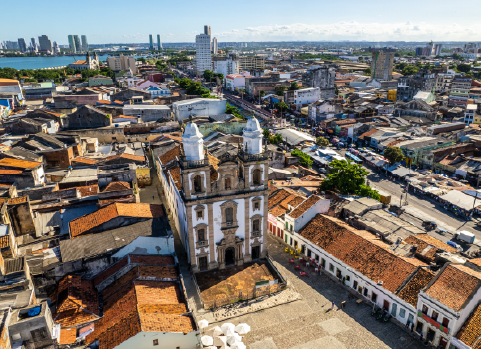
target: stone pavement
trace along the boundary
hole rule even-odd
[[[300,277],[298,273],[294,273],[293,267],[288,262],[289,257],[284,251],[284,244],[278,239],[269,234],[268,240],[269,246],[269,254],[295,289],[301,294],[302,298],[292,302],[235,317],[228,320],[236,325],[244,321],[251,326],[251,331],[243,338],[248,349],[314,349],[318,348],[339,349],[375,349],[379,348],[410,349],[426,348],[423,344],[402,328],[392,322],[384,323],[378,322],[370,315],[371,309],[370,305],[364,304],[356,304],[355,299],[348,299],[349,291],[338,282],[323,274],[317,275],[310,273],[308,277]],[[210,324],[204,333],[209,334],[212,328],[220,323]],[[338,308],[342,301],[346,301],[346,306],[343,310]],[[337,305],[331,310],[332,300]]]

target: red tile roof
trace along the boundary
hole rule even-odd
[[[449,264],[446,268],[441,271],[432,285],[426,290],[426,294],[452,309],[459,312],[465,304],[465,303],[481,284],[481,273],[475,271],[467,267],[460,265],[455,265]]]
[[[422,264],[413,258],[409,259],[403,259],[379,245],[370,240],[363,238],[356,229],[337,219],[325,215],[317,214],[310,222],[299,231],[299,234],[349,266],[355,269],[376,283],[382,280],[383,284],[382,287],[391,292],[395,292],[412,273],[416,270],[416,266]]]
[[[27,196],[24,196],[20,197],[12,198],[8,199],[8,205],[13,205],[27,202]]]
[[[56,304],[56,310],[53,316],[55,322],[60,323],[62,327],[70,327],[97,320],[99,312],[99,305],[97,291],[94,287],[92,280],[82,280],[80,275],[66,275],[59,283],[58,287],[50,297],[52,304]]]
[[[430,271],[423,268],[419,268],[415,275],[413,277],[402,289],[398,294],[398,297],[404,300],[408,303],[412,305],[416,308],[417,306],[418,297],[419,293],[423,288],[427,286],[429,282],[433,279],[435,275]]]
[[[39,162],[29,161],[12,158],[3,158],[5,159],[0,159],[0,166],[18,168],[26,169],[30,169],[35,168],[42,164]]]
[[[481,304],[478,304],[470,316],[465,322],[462,327],[457,333],[456,338],[460,340],[465,344],[472,347],[475,343],[481,336]]]
[[[71,160],[73,162],[75,162],[82,163],[90,165],[92,165],[96,164],[99,160],[95,159],[91,159],[82,157],[76,157]]]
[[[16,174],[22,174],[23,171],[17,170],[6,170],[0,169],[0,175],[5,174],[13,175]]]
[[[171,149],[159,157],[161,164],[165,165],[169,163],[171,161],[180,156],[180,145],[173,148]]]
[[[164,211],[162,205],[157,205],[142,203],[114,203],[89,214],[80,217],[69,222],[70,228],[70,233],[72,238],[78,237],[80,235],[110,220],[119,216],[146,218],[164,217]]]
[[[145,157],[144,156],[134,155],[125,153],[121,153],[123,154],[114,155],[101,160],[104,161],[109,161],[114,160],[119,158],[123,158],[131,160],[136,161],[142,162],[145,161]]]
[[[359,137],[360,139],[364,139],[364,137],[369,137],[373,134],[379,130],[375,128],[372,129],[364,133],[360,136]]]
[[[112,181],[114,182],[110,182],[107,186],[103,191],[103,192],[118,191],[129,189],[130,189],[130,185],[128,182],[118,181]]]
[[[316,195],[312,195],[290,213],[289,212],[289,216],[295,219],[299,218],[302,215],[320,200],[322,199],[322,198]]]

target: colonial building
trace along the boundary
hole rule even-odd
[[[187,258],[194,272],[217,268],[222,269],[230,265],[241,265],[245,262],[266,257],[266,248],[268,184],[268,153],[262,147],[263,139],[262,130],[257,119],[253,118],[248,121],[243,133],[243,144],[236,147],[226,143],[225,152],[221,149],[215,152],[215,156],[205,149],[203,138],[195,123],[188,123],[182,138],[182,145],[173,146],[169,144],[169,150],[159,157],[157,167],[167,201],[176,220],[175,224],[187,252]]]
[[[94,70],[99,69],[100,66],[99,61],[97,54],[98,53],[94,53],[93,57],[90,56],[90,53],[86,53],[86,60],[80,60],[68,65],[69,68],[77,70],[89,69]]]

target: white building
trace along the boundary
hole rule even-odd
[[[173,149],[169,151],[177,151],[178,155],[173,161],[170,156],[156,158],[158,174],[171,210],[176,218],[175,223],[186,251],[188,260],[194,272],[217,268],[222,269],[230,265],[238,265],[260,258],[265,258],[267,251],[266,235],[267,233],[268,153],[262,149],[263,135],[258,120],[252,117],[244,130],[243,145],[234,156],[227,151],[216,158],[208,153],[203,147],[203,139],[196,124],[190,122],[186,127],[182,139],[183,149]]]
[[[134,57],[128,57],[121,54],[119,57],[110,57],[107,59],[107,63],[110,68],[114,71],[118,72],[119,71],[127,71],[130,69],[133,74],[137,74],[137,70],[136,61]]]
[[[472,348],[464,342],[469,336],[463,336],[458,332],[473,311],[478,306],[481,299],[481,272],[472,269],[464,265],[457,265],[448,263],[441,269],[427,287],[422,290],[419,295],[417,305],[417,323],[415,327],[415,331],[421,334],[436,347],[440,345],[445,348],[463,349]],[[473,343],[469,343],[472,347],[476,347]]]
[[[477,109],[477,105],[475,104],[468,104],[466,107],[465,115],[464,117],[464,121],[466,124],[467,125],[471,124],[474,122],[474,118],[476,114]]]
[[[225,77],[225,85],[227,90],[234,91],[240,88],[241,89],[245,88],[245,76],[240,74],[230,74]]]
[[[205,70],[212,70],[211,48],[210,35],[202,34],[196,36],[196,68],[198,73],[202,75]]]
[[[297,90],[294,91],[294,104],[299,108],[301,105],[314,103],[320,99],[320,88],[318,87],[314,87],[312,88],[308,88]]]
[[[175,102],[172,105],[172,109],[174,116],[174,120],[178,121],[186,119],[190,116],[211,116],[225,114],[226,108],[226,99],[195,98],[197,99],[193,99]]]
[[[232,74],[238,74],[239,72],[239,61],[231,57],[214,57],[212,64],[213,64],[212,71],[217,74],[220,73],[224,75],[225,76]]]
[[[218,52],[218,44],[216,36],[215,38],[214,36],[212,45],[213,49],[213,54],[217,54]]]
[[[171,111],[169,107],[165,105],[158,105],[136,104],[130,105],[124,105],[123,110],[123,115],[129,116],[140,117],[143,122],[156,121],[160,119],[171,119]]]
[[[416,259],[399,256],[389,250],[390,245],[385,244],[374,235],[365,231],[360,231],[335,218],[318,214],[299,231],[293,233],[284,231],[284,242],[302,253],[318,262],[323,270],[329,275],[340,280],[345,285],[355,290],[360,296],[388,312],[402,324],[416,323],[417,313],[416,304],[419,292],[435,275],[428,270],[426,264]]]

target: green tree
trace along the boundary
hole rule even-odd
[[[371,68],[368,68],[364,70],[364,74],[370,76],[371,76],[372,73]]]
[[[231,114],[238,118],[243,119],[245,118],[239,113],[239,109],[236,107],[232,106],[228,103],[226,103],[226,109],[225,113],[227,114]]]
[[[392,165],[399,162],[403,161],[405,157],[404,156],[400,147],[387,147],[384,151],[384,157],[390,161],[388,162]]]
[[[297,83],[296,82],[292,82],[290,87],[289,90],[299,90],[299,87]]]
[[[276,87],[275,88],[275,94],[279,96],[283,96],[284,91],[287,89],[286,87],[282,86],[278,86]]]
[[[144,63],[145,64],[146,63],[146,59],[144,57],[140,57],[136,59],[136,61],[140,61]]]
[[[316,138],[316,144],[321,147],[325,147],[329,145],[329,143],[328,139],[327,139],[323,137],[320,137]]]
[[[321,183],[320,188],[322,190],[337,190],[343,194],[368,196],[379,200],[379,193],[365,184],[367,174],[369,173],[367,170],[363,169],[361,165],[356,164],[350,161],[342,160],[333,160],[329,165],[330,169],[326,179]]]
[[[457,66],[457,70],[461,72],[468,73],[470,70],[471,72],[471,65],[469,64],[458,64]]]
[[[335,94],[336,96],[339,95],[339,90],[337,86],[335,86]]]
[[[265,139],[267,139],[270,144],[274,144],[276,145],[282,142],[283,140],[282,136],[278,133],[277,133],[273,136],[271,136],[270,132],[268,129],[264,128],[263,131],[263,135]]]
[[[275,103],[274,107],[279,110],[283,112],[288,110],[289,108],[287,104],[283,101],[278,101],[280,102]]]
[[[265,91],[263,90],[262,89],[259,93],[261,98],[265,96]]]
[[[418,72],[419,68],[418,66],[412,65],[407,65],[402,71],[402,75],[407,76],[415,75]]]
[[[301,151],[297,149],[296,149],[291,152],[291,155],[301,158],[299,160],[299,164],[306,167],[311,168],[313,161],[310,156]]]
[[[211,82],[214,75],[212,71],[208,70],[205,70],[203,74],[204,79],[207,81]]]

